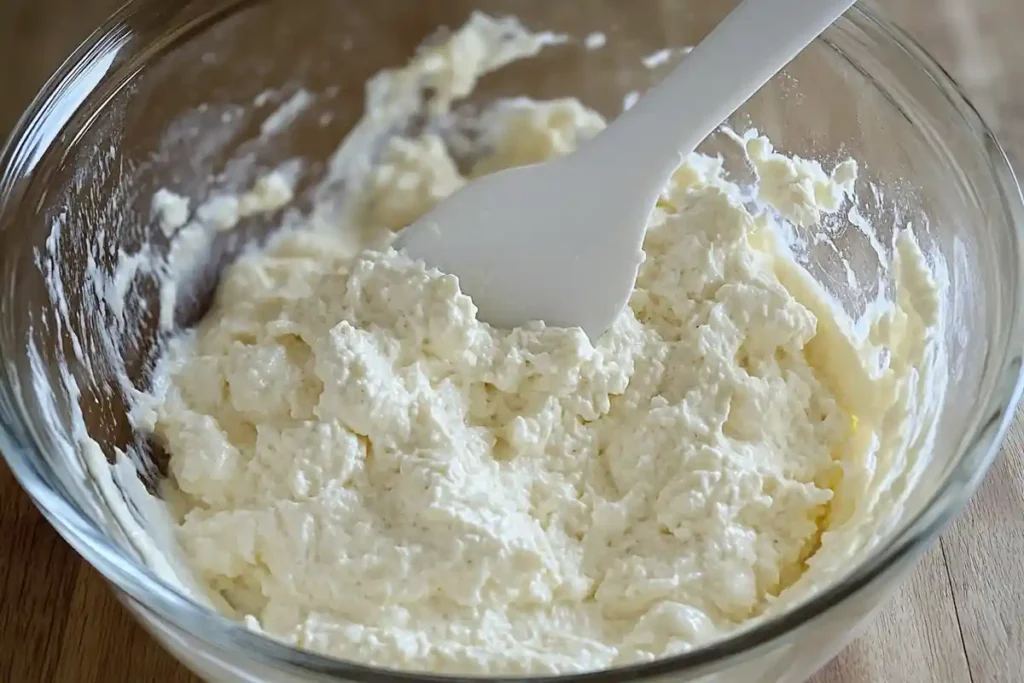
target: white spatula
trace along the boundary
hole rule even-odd
[[[481,319],[499,327],[515,327],[537,319],[551,326],[580,327],[593,341],[609,328],[630,297],[642,259],[642,248],[647,222],[666,181],[687,154],[854,3],[850,0],[743,0],[668,77],[596,137],[568,156],[536,165],[501,171],[470,183],[399,234],[394,246],[434,267],[459,277],[462,291],[474,299]]]

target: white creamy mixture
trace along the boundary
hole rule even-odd
[[[140,427],[155,433],[171,452],[169,498],[184,556],[200,581],[252,628],[305,648],[381,666],[454,673],[533,674],[596,669],[686,651],[784,609],[846,571],[886,523],[880,516],[904,496],[930,440],[944,384],[937,330],[941,304],[939,288],[909,231],[898,232],[892,272],[897,295],[876,307],[863,335],[788,256],[772,227],[775,213],[804,228],[844,206],[855,184],[856,164],[844,161],[829,175],[815,162],[781,156],[756,133],[739,139],[758,174],[759,211],[747,205],[716,159],[691,154],[669,183],[650,225],[636,291],[611,330],[592,344],[581,331],[534,326],[502,331],[481,323],[455,277],[425,267],[386,246],[392,234],[465,183],[439,128],[409,137],[393,136],[370,165],[353,165],[357,189],[345,219],[283,234],[266,249],[243,256],[225,272],[213,310],[196,329],[173,340],[159,365],[151,394],[140,398],[134,415]],[[439,122],[482,73],[538,51],[544,41],[515,25],[477,15],[467,26],[370,84],[367,120],[386,128],[424,83],[436,90],[431,112]],[[576,100],[516,101],[490,111],[469,177],[566,153],[605,124]],[[164,193],[153,202],[164,229],[185,231],[189,206]],[[227,229],[252,207],[244,198],[209,209],[205,220]],[[255,192],[278,207],[291,193],[269,180]]]

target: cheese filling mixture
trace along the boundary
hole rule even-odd
[[[177,518],[177,537],[193,571],[230,613],[253,628],[304,648],[378,666],[452,673],[535,674],[598,669],[687,651],[786,608],[845,571],[878,529],[872,515],[897,504],[919,466],[909,448],[927,443],[942,387],[931,371],[938,359],[939,288],[909,232],[898,232],[892,271],[897,295],[872,320],[865,340],[785,252],[771,225],[775,214],[803,227],[844,206],[857,175],[849,161],[827,175],[817,163],[784,157],[754,133],[739,139],[759,177],[759,199],[775,211],[757,211],[726,176],[720,160],[691,154],[667,185],[646,236],[644,262],[629,306],[594,344],[579,330],[534,325],[505,331],[480,322],[454,276],[423,267],[387,245],[393,234],[474,176],[566,153],[605,124],[576,100],[514,101],[490,111],[470,169],[460,172],[440,128],[390,139],[359,171],[344,220],[283,233],[264,249],[242,257],[225,271],[213,309],[197,328],[173,339],[158,367],[152,390],[136,407],[137,424],[155,434],[171,455],[167,497]],[[432,114],[440,121],[483,73],[541,49],[542,38],[479,14],[466,26],[370,84],[367,120],[385,125],[423,83],[433,87]]]

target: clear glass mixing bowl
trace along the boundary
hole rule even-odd
[[[532,28],[567,33],[578,39],[483,79],[476,98],[525,94],[536,98],[578,96],[610,117],[619,111],[626,93],[646,88],[665,71],[643,67],[640,59],[664,47],[693,45],[731,4],[676,0],[656,2],[514,0],[425,2],[153,0],[130,3],[90,38],[47,84],[12,135],[0,158],[0,333],[0,447],[18,479],[55,529],[114,585],[123,601],[166,647],[196,671],[213,680],[333,681],[444,680],[375,670],[298,651],[247,630],[197,605],[151,571],[108,501],[119,492],[88,468],[72,418],[76,412],[107,455],[134,442],[122,387],[115,382],[104,343],[112,314],[88,273],[111,273],[119,246],[134,247],[151,238],[150,198],[163,185],[200,199],[213,190],[240,186],[286,158],[307,160],[302,188],[311,188],[334,148],[361,114],[365,80],[383,68],[402,64],[435,26],[459,26],[473,9],[520,16]],[[758,682],[802,680],[837,652],[970,497],[993,459],[1021,388],[1021,231],[1024,209],[1012,171],[992,135],[949,77],[914,43],[867,8],[857,7],[824,35],[735,116],[737,129],[753,123],[784,151],[828,158],[852,154],[863,166],[860,188],[884,244],[890,244],[891,226],[910,222],[926,252],[941,256],[949,268],[947,338],[951,384],[930,465],[914,491],[897,529],[842,580],[787,614],[695,652],[625,669],[561,678],[594,681],[657,679]],[[153,323],[160,305],[152,282],[139,275],[121,353],[130,380],[143,385],[159,337]],[[185,325],[202,312],[220,267],[245,243],[268,234],[276,220],[251,220],[214,247],[205,278],[179,303],[177,320]],[[811,269],[853,314],[873,292],[844,290],[845,276],[832,250],[812,246],[804,256]],[[831,236],[865,283],[878,274],[879,264],[862,233],[837,224]],[[260,139],[260,122],[301,86],[316,98],[285,132]],[[150,487],[164,465],[155,449],[140,474]],[[594,30],[606,33],[609,46],[588,52],[581,39]],[[82,393],[68,393],[60,369],[75,377]],[[714,138],[703,149],[732,153]],[[150,511],[129,507],[130,514],[144,521]]]

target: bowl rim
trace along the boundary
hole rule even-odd
[[[0,451],[17,480],[46,519],[74,549],[120,591],[143,608],[219,649],[242,650],[268,666],[290,666],[308,674],[369,683],[521,680],[567,683],[602,683],[625,680],[641,680],[682,673],[696,673],[713,664],[747,657],[816,619],[919,556],[964,507],[994,461],[1024,387],[1024,272],[1021,268],[1011,286],[1015,297],[1009,314],[1006,358],[993,375],[998,381],[980,415],[991,415],[984,423],[972,425],[962,437],[960,458],[922,510],[886,545],[879,548],[849,574],[786,611],[688,652],[648,662],[590,672],[531,677],[457,676],[384,669],[301,650],[251,630],[185,596],[113,544],[84,513],[54,490],[32,460],[42,458],[36,443],[7,421],[5,410],[18,404],[0,399]],[[77,48],[41,89],[0,148],[0,216],[18,180],[31,175],[33,163],[25,157],[27,143],[48,149],[72,114],[42,133],[37,125],[54,114],[50,105],[61,97],[67,86],[82,76],[80,67],[105,49],[114,49],[130,37],[129,20],[147,4],[146,0],[130,0]],[[864,3],[857,3],[845,16],[856,25],[866,25],[907,54],[979,136],[985,149],[1005,215],[1010,219],[1018,261],[1024,262],[1024,199],[1006,154],[958,84],[914,39]],[[233,0],[220,7],[225,13],[259,0]]]

